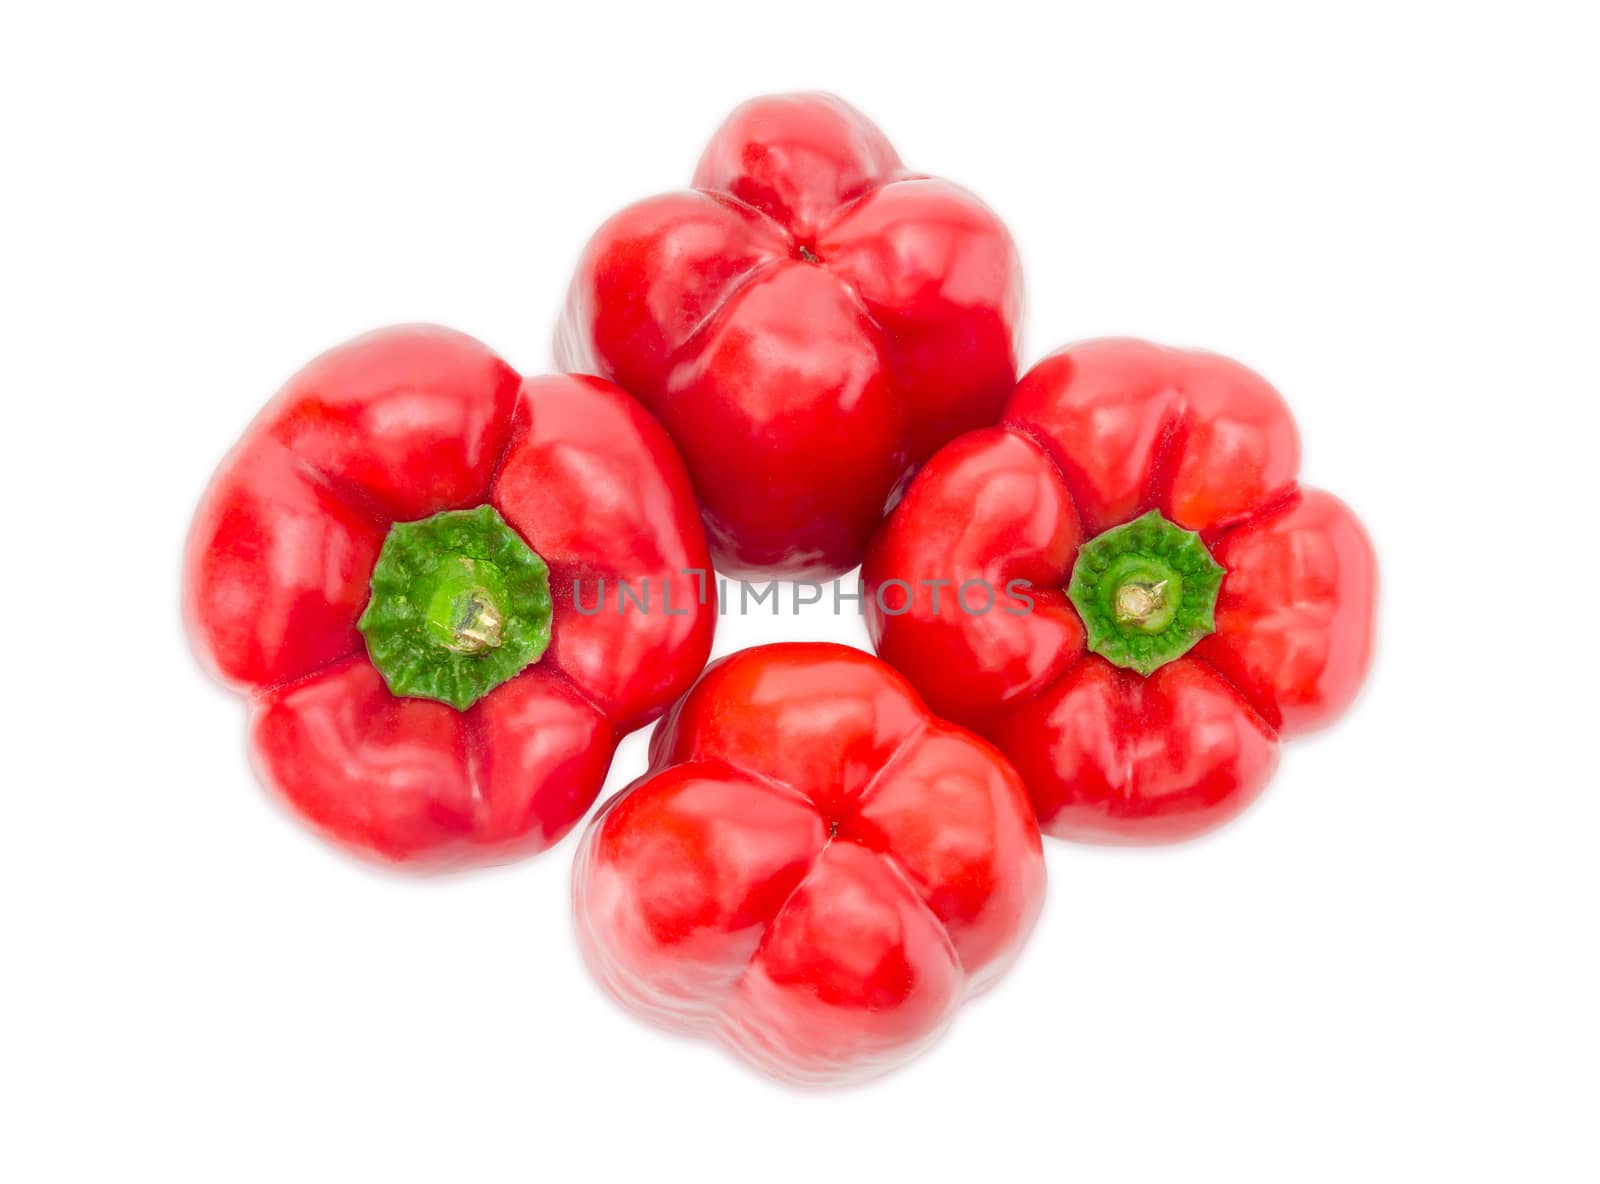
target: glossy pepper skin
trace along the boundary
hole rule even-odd
[[[412,326],[380,331],[335,348],[298,373],[259,415],[214,476],[193,520],[185,559],[184,608],[192,644],[209,669],[250,701],[250,748],[259,775],[320,830],[348,847],[395,861],[473,862],[503,859],[548,847],[574,825],[599,793],[617,738],[653,719],[690,685],[708,657],[716,606],[699,603],[693,569],[709,562],[687,475],[664,431],[624,392],[596,378],[564,375],[523,379],[481,343],[445,328]],[[538,660],[467,707],[391,694],[358,629],[378,555],[393,524],[490,504],[549,567],[550,643]],[[574,576],[588,606],[602,577],[669,582],[676,614],[574,610]]]
[[[931,715],[902,677],[868,654],[834,644],[775,644],[742,651],[713,665],[655,730],[649,771],[610,802],[589,826],[574,865],[575,912],[582,948],[595,975],[627,1007],[668,1028],[717,1039],[768,1073],[794,1082],[829,1083],[869,1077],[901,1063],[937,1036],[963,1000],[992,982],[1014,958],[1040,912],[1045,880],[1040,839],[1022,783],[1004,759],[984,741]]]
[[[1099,340],[1073,346],[1045,359],[1020,381],[998,426],[955,439],[928,463],[874,543],[864,567],[870,628],[879,654],[906,674],[933,709],[986,735],[1005,751],[1028,784],[1042,829],[1060,837],[1122,843],[1162,842],[1196,835],[1232,817],[1262,790],[1275,765],[1279,740],[1328,724],[1354,699],[1371,660],[1377,565],[1360,523],[1336,497],[1298,485],[1299,445],[1295,427],[1281,396],[1255,373],[1219,355],[1166,349],[1138,340]],[[1215,602],[1214,631],[1146,676],[1087,651],[1084,621],[1066,589],[1084,543],[1152,511],[1200,538],[1224,572]],[[971,614],[956,604],[952,589],[970,579],[1003,590],[992,611]],[[1002,592],[1011,580],[1027,581],[1031,612]],[[936,612],[925,580],[951,580]],[[979,585],[968,602],[983,603]]]
[[[1019,261],[1008,233],[992,212],[960,187],[906,170],[882,133],[860,113],[832,95],[802,94],[758,98],[737,109],[714,135],[694,173],[693,188],[642,201],[610,219],[588,244],[574,278],[555,344],[560,367],[607,376],[633,393],[663,421],[682,452],[696,484],[717,568],[732,574],[824,579],[855,567],[887,504],[914,467],[955,434],[993,422],[1015,381],[1021,290]]]

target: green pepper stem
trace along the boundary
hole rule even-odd
[[[1088,647],[1115,664],[1146,675],[1180,656],[1215,629],[1214,607],[1224,573],[1195,532],[1182,529],[1154,511],[1105,532],[1081,546],[1067,591],[1084,624]]]
[[[503,582],[493,568],[469,556],[453,556],[440,562],[426,612],[428,633],[438,644],[457,653],[474,654],[499,647],[503,640],[504,611],[500,604],[506,594]]]
[[[490,505],[471,510],[444,512],[420,521],[392,525],[372,574],[370,601],[358,624],[367,641],[369,656],[395,695],[435,699],[462,710],[540,658],[550,642],[552,610],[546,565]]]

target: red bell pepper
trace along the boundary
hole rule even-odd
[[[769,1073],[794,1081],[834,1082],[882,1072],[908,1058],[938,1034],[964,999],[994,981],[1019,951],[1041,907],[1045,876],[1039,835],[1019,777],[989,744],[931,715],[902,677],[870,655],[834,644],[768,644],[715,662],[653,733],[650,770],[603,809],[586,832],[574,869],[575,908],[583,951],[596,976],[624,1005],[669,1028],[714,1037]]]
[[[219,678],[250,696],[252,752],[260,775],[312,823],[349,846],[397,860],[499,858],[548,846],[574,825],[598,794],[619,736],[651,720],[690,685],[709,653],[716,605],[699,594],[708,557],[687,474],[664,431],[623,391],[594,377],[560,376],[525,379],[474,339],[436,327],[405,327],[373,333],[327,353],[298,374],[259,416],[217,472],[196,513],[186,555],[185,610],[193,645]],[[654,612],[599,597],[602,578],[657,596]],[[584,612],[573,605],[581,577]]]
[[[1028,784],[1042,828],[1058,836],[1121,842],[1163,841],[1194,835],[1233,816],[1260,791],[1275,766],[1278,740],[1329,723],[1354,699],[1369,664],[1374,626],[1376,561],[1360,522],[1332,495],[1298,486],[1299,438],[1280,395],[1257,375],[1226,358],[1125,339],[1083,343],[1047,358],[1021,379],[998,427],[967,434],[931,459],[874,543],[864,567],[870,628],[880,655],[903,671],[935,710],[988,736],[1012,759]]]
[[[907,170],[879,129],[843,101],[825,94],[758,98],[737,109],[713,137],[694,174],[694,188],[636,203],[606,223],[588,245],[572,283],[556,346],[561,368],[604,375],[628,389],[660,417],[685,457],[698,490],[717,568],[733,574],[825,578],[857,566],[873,529],[911,469],[953,435],[994,421],[1015,380],[1021,294],[1020,267],[1011,239],[995,215],[966,191]]]

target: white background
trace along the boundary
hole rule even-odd
[[[330,1181],[650,1179],[1595,1180],[1597,1153],[1597,663],[1596,330],[1600,323],[1600,87],[1588,7],[1073,5],[803,3],[785,6],[417,5],[9,5],[0,30],[0,292],[2,820],[0,824],[0,1176],[7,1180]],[[1265,799],[1223,834],[1179,848],[1133,852],[1048,844],[1051,898],[1030,949],[1009,980],[967,1010],[933,1053],[877,1085],[822,1095],[775,1087],[715,1050],[646,1029],[597,993],[576,958],[566,910],[571,841],[521,866],[422,881],[368,869],[314,839],[257,789],[243,758],[241,705],[201,676],[177,624],[178,549],[204,479],[262,400],[315,352],[384,322],[436,319],[479,335],[525,371],[543,370],[568,271],[588,233],[619,204],[687,180],[704,139],[738,100],[802,86],[836,89],[880,122],[912,165],[970,184],[1006,218],[1024,253],[1030,296],[1027,360],[1075,338],[1114,331],[1224,350],[1265,372],[1288,396],[1305,436],[1305,477],[1347,498],[1377,539],[1384,583],[1380,657],[1365,697],[1338,728],[1292,745]],[[718,652],[781,637],[866,641],[860,621],[823,613],[723,622]],[[618,754],[613,787],[642,765],[639,736]]]

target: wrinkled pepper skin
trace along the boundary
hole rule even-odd
[[[802,94],[755,99],[736,110],[713,137],[694,175],[693,188],[639,202],[608,221],[587,245],[572,283],[555,345],[560,368],[602,375],[628,389],[663,421],[694,476],[717,567],[732,575],[824,579],[856,567],[885,507],[915,466],[953,435],[994,422],[1015,380],[1021,293],[1020,265],[1010,236],[991,210],[953,184],[907,171],[882,133],[861,114],[831,95]]]
[[[1259,376],[1226,358],[1127,339],[1078,344],[1045,359],[1019,382],[998,426],[955,439],[927,464],[873,544],[864,567],[870,630],[879,654],[906,674],[934,710],[989,737],[1009,756],[1029,787],[1042,829],[1059,837],[1118,843],[1163,842],[1197,835],[1234,816],[1260,792],[1275,766],[1279,740],[1329,724],[1353,701],[1370,663],[1375,619],[1376,563],[1361,524],[1336,497],[1298,485],[1299,442],[1282,397]],[[1215,631],[1146,677],[1086,651],[1084,623],[1064,590],[1082,543],[1152,510],[1199,536],[1225,570],[1215,608]],[[936,612],[923,580],[1028,581],[1031,612],[963,613],[948,586]]]
[[[543,849],[570,829],[596,798],[618,738],[656,717],[693,682],[708,656],[716,613],[683,568],[705,568],[708,557],[688,477],[665,432],[623,391],[596,378],[566,375],[523,379],[481,343],[445,328],[414,326],[379,331],[332,350],[298,373],[256,419],[216,473],[193,520],[185,560],[184,609],[192,645],[211,672],[250,701],[250,746],[258,774],[312,824],[347,847],[391,860],[451,863],[495,861]],[[391,695],[357,630],[377,554],[392,523],[490,503],[549,566],[554,638],[540,659],[462,712],[438,701]],[[677,614],[573,611],[574,576],[582,574],[587,604],[601,576],[669,582]]]
[[[1022,783],[997,751],[980,739],[933,716],[899,674],[864,652],[832,644],[802,643],[751,648],[715,663],[653,733],[649,771],[605,806],[586,831],[574,868],[575,914],[583,952],[596,977],[628,1008],[668,1028],[717,1039],[754,1065],[786,1081],[816,1084],[856,1080],[889,1070],[936,1038],[962,1001],[991,983],[1012,962],[1040,911],[1045,881],[1040,839]]]

